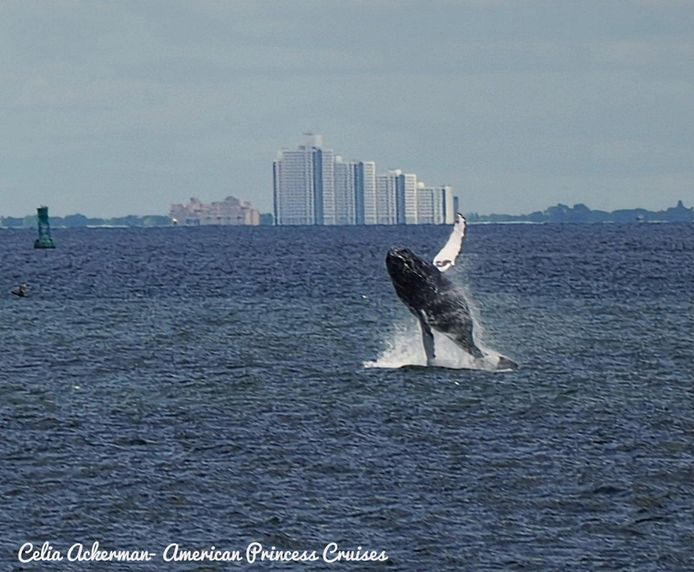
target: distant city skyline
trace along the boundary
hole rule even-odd
[[[646,0],[564,2],[492,0],[442,0],[313,2],[201,1],[45,2],[9,0],[0,6],[0,216],[24,216],[45,203],[56,217],[78,212],[103,217],[167,212],[169,204],[194,195],[207,204],[231,195],[250,201],[262,212],[273,211],[272,175],[267,162],[280,146],[299,144],[302,131],[323,132],[345,157],[367,157],[385,171],[402,165],[426,182],[445,182],[453,187],[465,212],[514,214],[544,209],[549,205],[582,203],[604,210],[641,207],[656,210],[694,201],[694,3]]]
[[[353,160],[346,161],[332,149],[324,145],[322,134],[304,133],[305,141],[295,149],[280,148],[273,164],[273,214],[276,225],[338,225],[453,224],[455,217],[453,189],[448,185],[428,186],[422,181],[418,181],[415,173],[406,173],[398,168],[379,173],[374,161]]]

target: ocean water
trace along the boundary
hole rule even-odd
[[[432,257],[449,232],[443,227],[86,229],[54,231],[56,251],[33,251],[33,231],[0,231],[0,570],[227,570],[231,569],[472,570],[694,570],[694,225],[642,225],[470,226],[465,252],[453,278],[466,288],[478,313],[484,344],[520,362],[520,370],[506,373],[398,366],[417,362],[417,324],[396,297],[383,264],[387,249],[398,244]],[[318,552],[333,541],[342,549],[386,551],[387,562],[281,563],[163,562],[162,551],[173,542],[186,549],[244,550],[254,540],[267,548]],[[149,562],[18,562],[20,545],[49,543],[64,556],[75,542],[90,546],[96,540],[104,550],[149,550],[157,555]],[[8,292],[21,281],[30,284],[30,297],[21,300]]]

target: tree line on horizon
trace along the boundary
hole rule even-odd
[[[75,228],[97,226],[134,227],[150,227],[171,226],[171,218],[167,216],[157,215],[129,215],[121,217],[105,218],[100,218],[88,217],[79,213],[62,217],[50,216],[50,223],[53,228]],[[7,228],[37,228],[37,217],[35,214],[22,217],[0,217],[0,226]]]
[[[560,203],[545,210],[521,215],[496,214],[480,215],[473,213],[466,215],[469,222],[520,222],[543,223],[625,223],[648,222],[694,222],[694,208],[687,208],[680,199],[675,207],[659,211],[651,211],[639,208],[633,209],[622,209],[609,212],[591,209],[584,204],[576,204],[572,207]]]
[[[481,215],[477,213],[465,214],[470,223],[494,223],[517,222],[542,223],[623,223],[650,222],[694,222],[694,208],[687,208],[680,199],[675,207],[659,211],[651,211],[644,209],[622,209],[609,212],[591,209],[583,204],[576,204],[572,207],[562,204],[550,207],[545,210],[522,215],[495,214]],[[160,227],[172,225],[171,217],[163,215],[129,215],[121,217],[103,218],[91,218],[79,213],[61,217],[50,217],[50,223],[55,228],[79,228],[105,226],[122,227]],[[23,217],[0,217],[0,227],[18,229],[37,228],[37,215],[27,215]],[[273,225],[272,214],[264,213],[261,217],[261,225]]]

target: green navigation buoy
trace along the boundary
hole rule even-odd
[[[55,248],[55,243],[51,237],[48,213],[48,207],[44,206],[37,208],[38,226],[38,237],[34,243],[34,248],[39,248],[44,249],[51,248]]]

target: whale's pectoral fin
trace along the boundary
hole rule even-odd
[[[426,356],[427,360],[427,365],[431,365],[435,357],[435,349],[433,332],[423,317],[420,314],[419,319],[422,334],[422,338]]]
[[[433,260],[434,264],[441,272],[445,272],[454,266],[461,252],[466,233],[466,219],[458,212],[453,229],[445,245]]]

